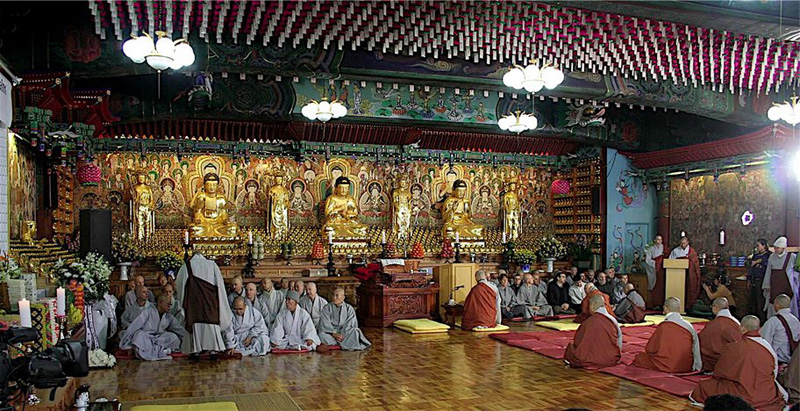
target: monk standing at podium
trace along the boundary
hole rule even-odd
[[[622,345],[622,334],[618,323],[611,313],[607,312],[605,306],[605,299],[600,295],[594,295],[589,298],[589,305],[592,315],[581,323],[572,342],[566,348],[564,358],[567,363],[574,367],[602,368],[615,365],[620,361]]]
[[[692,325],[682,318],[680,314],[681,305],[679,299],[670,296],[665,302],[664,311],[666,318],[656,329],[645,347],[645,352],[637,354],[633,363],[634,366],[670,373],[683,373],[700,370],[702,366],[701,356],[698,336]]]
[[[663,266],[663,262],[665,255],[662,235],[656,235],[652,243],[645,251],[645,269],[647,274],[648,284],[648,289],[650,292],[650,307],[659,307],[663,306],[665,297],[665,272]]]
[[[475,328],[492,328],[501,323],[501,301],[498,290],[494,284],[487,280],[486,272],[483,270],[479,270],[474,274],[477,284],[471,289],[464,302],[464,314],[462,318],[461,328],[464,330],[471,330]]]
[[[669,259],[689,259],[688,280],[686,284],[685,300],[686,304],[685,307],[687,311],[692,307],[700,294],[701,286],[701,276],[698,253],[690,246],[688,237],[685,236],[681,238],[679,246],[673,249],[669,256]]]

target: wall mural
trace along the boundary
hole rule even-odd
[[[624,169],[620,171],[615,185],[617,196],[614,200],[616,203],[616,211],[621,212],[626,209],[631,208],[641,208],[645,203],[648,196],[648,186],[642,184],[642,179],[634,177],[630,170]]]
[[[730,173],[720,175],[716,183],[712,176],[695,177],[686,182],[682,180],[676,180],[671,183],[670,194],[671,222],[670,220],[671,242],[670,247],[675,247],[680,237],[680,232],[685,231],[690,238],[692,246],[699,252],[704,251],[708,253],[718,252],[727,255],[746,255],[751,252],[756,239],[763,236],[771,242],[780,235],[784,235],[785,221],[785,201],[784,192],[769,168],[758,169],[744,174]],[[741,221],[741,215],[748,210],[755,216],[751,224],[744,226]],[[719,232],[722,228],[726,231],[726,244],[723,248],[718,245]]]
[[[10,238],[17,239],[21,237],[24,221],[36,219],[37,192],[36,187],[35,162],[35,156],[28,150],[15,138],[10,138],[8,146],[8,181],[9,199],[8,204],[10,232]]]
[[[101,168],[104,177],[100,187],[81,187],[77,188],[78,208],[105,207],[112,209],[114,228],[128,227],[130,188],[133,171],[139,168],[146,170],[148,184],[152,187],[156,198],[156,223],[159,228],[185,227],[190,220],[189,204],[202,185],[202,178],[208,171],[220,174],[220,190],[229,200],[229,214],[242,226],[264,226],[268,203],[265,194],[277,175],[285,176],[286,187],[290,192],[289,218],[293,226],[320,226],[323,200],[332,192],[333,182],[342,175],[351,179],[351,194],[359,204],[361,222],[370,225],[389,226],[391,213],[390,195],[395,183],[395,177],[402,174],[409,178],[412,201],[412,225],[434,227],[441,226],[441,203],[452,190],[452,183],[459,178],[467,181],[474,220],[489,227],[500,227],[499,204],[506,178],[519,178],[523,228],[534,234],[552,232],[553,226],[549,191],[552,175],[549,170],[537,168],[498,167],[457,164],[440,166],[428,163],[388,164],[365,159],[308,157],[299,163],[293,159],[275,157],[251,158],[249,162],[232,162],[231,157],[208,156],[183,156],[180,160],[173,154],[150,154],[128,153],[100,154],[96,161]]]

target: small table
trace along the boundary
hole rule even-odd
[[[452,328],[454,328],[457,315],[458,316],[463,316],[464,310],[464,304],[457,304],[453,305],[447,304],[442,304],[441,307],[443,308],[445,315],[444,322]]]

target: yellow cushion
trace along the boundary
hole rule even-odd
[[[492,332],[505,331],[509,330],[509,326],[502,324],[498,324],[494,327],[490,328],[475,328],[468,331],[477,332]],[[456,322],[456,326],[460,328],[461,328],[461,324],[460,322]]]
[[[451,329],[448,325],[440,323],[427,319],[407,319],[403,320],[398,320],[393,323],[397,327],[402,327],[410,329],[417,331],[445,331]]]
[[[398,325],[393,326],[398,329],[409,333],[416,334],[425,334],[448,333],[448,329],[443,329],[421,330],[416,330],[411,328]]]
[[[235,402],[209,402],[207,403],[188,404],[176,405],[141,405],[132,407],[130,411],[238,411],[238,408]]]
[[[580,327],[580,323],[574,323],[572,319],[561,319],[563,320],[551,321],[540,321],[535,323],[535,325],[547,328],[549,328],[561,331],[567,331],[576,330]],[[620,323],[619,325],[622,327],[627,327],[648,326],[656,324],[656,323],[650,320],[647,315],[644,322],[628,324],[629,323]]]
[[[647,315],[644,320],[651,321],[655,324],[659,324],[666,319],[666,315]],[[697,323],[708,322],[709,320],[701,318],[686,316],[682,316],[683,319],[690,323]]]

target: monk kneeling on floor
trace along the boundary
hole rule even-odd
[[[471,330],[477,328],[492,328],[501,323],[501,310],[500,312],[501,301],[497,287],[492,282],[488,281],[485,270],[478,270],[475,274],[477,284],[469,292],[464,303],[464,314],[462,318],[461,328],[464,330]]]
[[[674,297],[670,297],[665,301],[664,312],[666,319],[658,326],[645,347],[645,352],[638,354],[635,358],[633,365],[644,368],[671,373],[684,373],[701,370],[702,364],[698,336],[693,326],[680,316],[680,300]]]
[[[605,301],[601,295],[593,295],[589,301],[589,308],[593,314],[581,323],[572,342],[566,347],[564,358],[567,363],[574,367],[601,368],[616,365],[621,359],[622,335],[619,325],[616,320],[605,308]]]
[[[739,321],[730,314],[727,298],[721,297],[714,300],[711,306],[713,312],[716,317],[711,322],[707,323],[705,327],[698,335],[700,342],[700,347],[703,366],[703,371],[713,371],[719,357],[727,346],[731,343],[742,340]]]
[[[715,367],[712,379],[701,380],[698,385],[690,395],[690,399],[695,402],[702,403],[709,397],[720,394],[729,394],[741,397],[756,408],[771,406],[781,407],[785,405],[786,393],[776,380],[778,367],[776,354],[769,345],[759,334],[759,318],[748,314],[741,322],[741,330],[744,334],[740,341],[729,344],[720,356]]]
[[[585,292],[585,296],[581,304],[581,313],[577,315],[573,322],[578,323],[582,322],[591,316],[593,312],[589,309],[589,302],[592,296],[597,295],[601,296],[604,300],[604,305],[608,313],[614,313],[610,303],[610,297],[597,289],[593,283],[587,283],[584,288]]]

